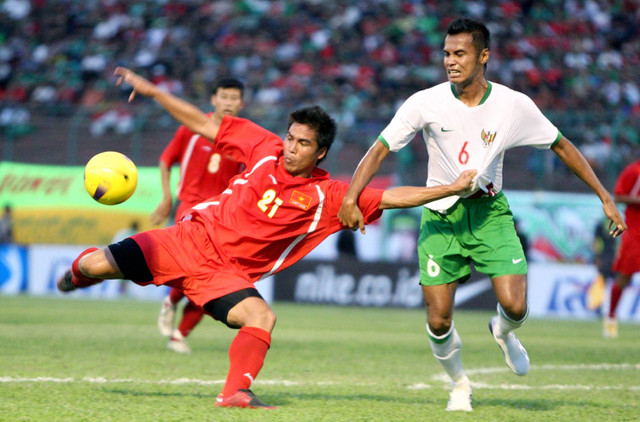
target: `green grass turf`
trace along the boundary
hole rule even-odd
[[[619,339],[602,340],[599,321],[529,320],[518,334],[531,355],[532,370],[525,378],[510,374],[486,326],[491,313],[457,311],[455,322],[463,341],[463,362],[474,387],[474,409],[473,413],[445,412],[449,388],[440,367],[431,354],[424,329],[425,312],[417,310],[330,307],[277,303],[272,306],[279,317],[265,365],[252,389],[263,401],[280,406],[276,411],[214,408],[215,397],[221,389],[228,365],[227,348],[235,332],[207,317],[189,339],[193,354],[181,355],[168,351],[155,325],[160,303],[0,296],[0,420],[5,421],[448,421],[628,421],[640,419],[640,325],[621,324]]]

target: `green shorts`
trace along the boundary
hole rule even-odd
[[[523,248],[515,230],[512,214],[506,196],[501,192],[495,196],[472,199],[461,199],[444,214],[425,208],[423,212],[418,243],[418,251],[420,267],[420,283],[424,285],[436,285],[449,283],[458,280],[463,283],[470,277],[470,263],[473,262],[476,270],[492,278],[500,275],[527,274],[527,264]]]

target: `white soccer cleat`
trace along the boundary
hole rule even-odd
[[[527,374],[530,368],[530,361],[527,352],[513,332],[510,332],[506,335],[498,334],[498,330],[496,328],[498,321],[498,316],[493,316],[489,322],[489,329],[498,345],[503,351],[505,362],[510,369],[516,374],[522,376]]]
[[[450,391],[450,398],[447,404],[446,411],[464,411],[468,412],[472,411],[472,388],[469,380],[465,375],[464,379],[456,383],[453,383]]]
[[[172,334],[167,345],[168,349],[178,353],[191,353],[191,350],[186,341],[186,340],[179,330],[177,329],[178,328],[174,329]]]
[[[176,304],[172,304],[168,295],[164,300],[158,317],[158,326],[159,330],[163,336],[167,337],[171,336],[174,329],[174,325],[176,310]]]
[[[616,318],[611,318],[607,316],[603,320],[603,336],[606,338],[618,338],[618,322]]]

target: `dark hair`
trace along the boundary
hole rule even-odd
[[[223,78],[216,81],[211,90],[210,95],[216,95],[218,89],[222,88],[224,89],[231,88],[235,88],[239,90],[241,94],[241,98],[243,97],[245,85],[239,80],[235,78]]]
[[[334,140],[336,134],[337,128],[336,122],[319,106],[312,106],[299,109],[290,114],[288,129],[294,123],[303,124],[308,126],[312,129],[316,131],[318,148],[320,150],[324,148],[328,152]],[[318,164],[326,157],[326,153],[322,159],[318,160]]]
[[[462,33],[468,33],[472,35],[472,42],[476,49],[478,54],[484,49],[490,49],[490,34],[488,28],[483,24],[477,21],[467,18],[457,18],[448,24],[447,31],[447,35],[456,35]]]

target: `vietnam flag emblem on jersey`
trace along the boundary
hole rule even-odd
[[[310,207],[312,199],[311,196],[307,195],[308,194],[301,193],[296,190],[294,190],[290,198],[289,202],[303,209],[303,210],[307,210]]]

